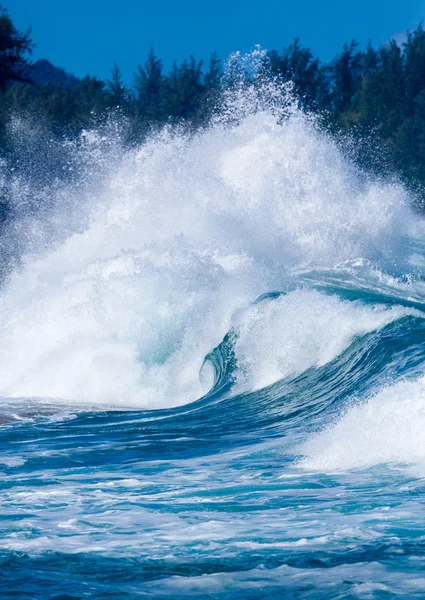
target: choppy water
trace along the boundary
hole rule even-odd
[[[31,173],[3,177],[22,215],[16,222],[8,242],[22,257],[4,281],[0,299],[0,595],[5,598],[45,599],[108,598],[422,598],[425,594],[425,298],[423,225],[402,186],[362,175],[340,148],[291,103],[275,105],[279,90],[271,84],[260,89],[246,88],[224,99],[220,114],[209,128],[193,137],[167,129],[136,149],[124,151],[116,134],[85,132],[78,145],[61,148],[75,173],[44,185]],[[20,206],[30,196],[46,207],[34,216]]]

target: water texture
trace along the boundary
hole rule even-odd
[[[18,257],[4,273],[0,296],[0,597],[29,599],[244,598],[423,598],[425,594],[425,253],[423,219],[412,211],[409,194],[401,184],[364,174],[351,161],[346,148],[321,130],[274,81],[228,92],[210,126],[195,134],[168,127],[135,149],[124,148],[118,130],[84,132],[77,145],[63,145],[70,171],[43,184],[33,171],[11,176],[4,165],[3,182],[21,215],[7,236]],[[25,210],[28,197],[37,198],[40,211]]]

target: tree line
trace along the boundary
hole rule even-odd
[[[192,56],[178,65],[176,61],[169,72],[165,72],[163,64],[152,46],[145,61],[136,67],[132,86],[125,85],[118,64],[113,65],[109,79],[104,81],[89,75],[79,79],[54,66],[46,60],[31,62],[33,44],[29,32],[19,33],[7,11],[0,9],[0,154],[11,150],[7,132],[7,125],[12,115],[32,115],[54,134],[72,136],[94,125],[102,124],[113,112],[122,115],[128,124],[129,138],[139,141],[151,129],[170,122],[183,122],[192,127],[205,124],[214,109],[215,100],[223,86],[230,85],[229,78],[223,78],[223,63],[214,52],[206,65]],[[354,41],[345,44],[341,51],[330,63],[324,64],[297,40],[281,50],[270,50],[266,56],[267,68],[284,81],[292,81],[301,106],[320,115],[321,120],[331,131],[347,133],[360,139],[366,139],[371,133],[385,156],[385,164],[406,181],[420,189],[425,183],[425,32],[420,25],[415,31],[407,33],[405,42],[399,45],[393,39],[376,50],[369,44],[364,50]],[[374,164],[373,152],[365,150],[362,161]]]

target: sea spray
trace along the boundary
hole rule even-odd
[[[268,80],[238,86],[224,94],[221,108],[209,127],[194,134],[167,127],[136,149],[124,149],[119,140],[105,140],[94,131],[82,133],[79,172],[76,180],[54,185],[46,203],[54,209],[42,213],[42,219],[23,217],[17,228],[26,231],[27,251],[1,291],[0,306],[2,341],[0,352],[0,394],[7,396],[46,397],[79,402],[155,408],[192,402],[204,393],[198,374],[205,356],[220,342],[231,327],[233,314],[266,292],[285,289],[291,269],[307,265],[331,265],[360,256],[379,263],[382,268],[405,264],[402,241],[411,218],[405,191],[399,186],[367,178],[342,155],[336,144],[318,128],[312,117],[300,112],[287,88]],[[15,194],[19,195],[19,181],[15,181]],[[27,191],[32,180],[24,181]],[[304,310],[300,301],[300,320]]]

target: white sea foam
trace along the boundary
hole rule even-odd
[[[238,337],[235,348],[238,365],[238,389],[257,390],[272,384],[286,377],[300,374],[310,367],[324,365],[332,360],[348,347],[354,338],[383,327],[391,322],[409,314],[420,315],[419,311],[399,307],[387,308],[381,305],[369,306],[357,302],[343,301],[335,296],[328,296],[313,290],[296,290],[275,300],[265,301],[251,306],[239,317],[240,323],[236,326]]]
[[[381,464],[392,464],[408,466],[416,473],[425,475],[425,377],[412,381],[401,381],[387,387],[368,400],[351,407],[338,422],[315,436],[298,450],[306,456],[301,462],[302,467],[323,471],[344,470],[358,468],[366,468]]]
[[[87,166],[84,182],[53,191],[68,208],[56,214],[37,246],[13,274],[0,296],[0,395],[59,398],[69,401],[156,408],[187,403],[203,394],[198,373],[205,355],[220,342],[233,323],[232,315],[264,292],[284,288],[287,270],[305,264],[331,265],[360,256],[383,263],[401,255],[400,245],[410,216],[403,188],[362,178],[342,155],[336,144],[293,107],[285,116],[252,100],[260,93],[252,90],[223,112],[227,117],[194,137],[166,131],[135,150],[126,151],[110,160],[99,150],[95,134],[85,135],[84,150]],[[244,377],[255,388],[315,364],[322,364],[344,348],[354,336],[398,317],[396,311],[366,310],[304,291],[249,312],[247,324],[242,325],[238,351],[245,373],[256,366],[259,355],[268,355],[270,372],[263,361],[257,374]],[[238,113],[245,115],[231,125],[225,119]],[[252,324],[262,312],[263,324]],[[77,202],[71,219],[68,206]],[[33,224],[33,239],[41,232]]]

